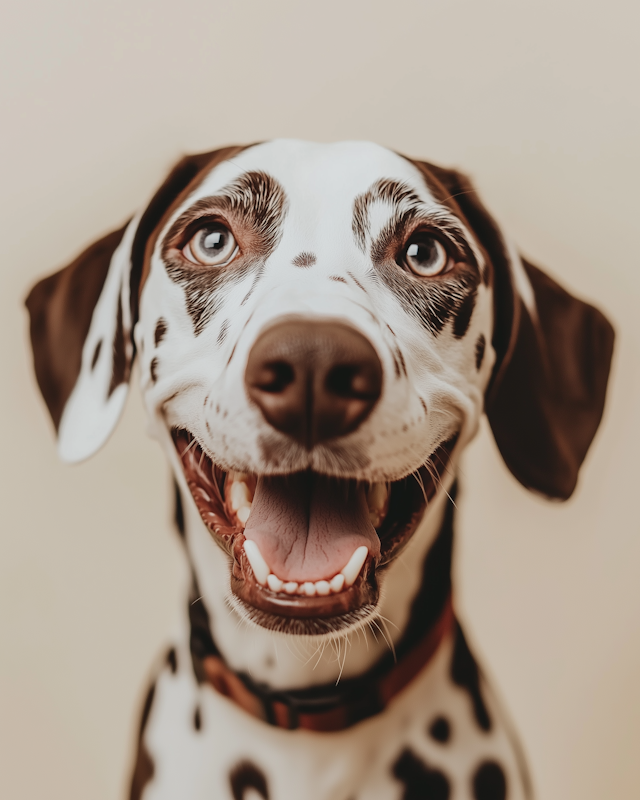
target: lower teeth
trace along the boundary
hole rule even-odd
[[[368,555],[368,548],[364,545],[357,548],[344,568],[330,580],[308,581],[300,583],[293,581],[284,581],[271,572],[256,543],[251,540],[246,539],[244,543],[244,551],[257,582],[262,586],[266,586],[275,593],[283,591],[288,594],[299,594],[311,597],[318,595],[327,596],[332,593],[338,593],[354,584],[363,567]]]

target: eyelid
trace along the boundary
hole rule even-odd
[[[428,236],[437,240],[444,248],[448,256],[456,262],[461,261],[468,261],[469,257],[459,242],[443,227],[427,220],[421,220],[406,236],[399,254],[404,254],[410,244],[412,239],[418,234],[423,233]]]
[[[197,232],[208,225],[213,225],[218,224],[228,229],[238,243],[238,238],[228,220],[221,215],[214,213],[198,217],[188,222],[174,241],[171,246],[180,250],[185,247]]]

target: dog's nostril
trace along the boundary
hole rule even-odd
[[[274,394],[283,392],[295,379],[295,372],[293,367],[288,363],[284,361],[266,363],[254,378],[253,383],[255,387],[263,391]]]
[[[367,375],[361,366],[351,365],[337,365],[328,372],[325,381],[325,387],[328,392],[342,398],[367,399],[377,399],[380,392],[380,383],[371,375]]]
[[[343,397],[348,397],[353,395],[352,386],[356,371],[353,366],[342,365],[334,367],[326,374],[325,385],[326,390],[333,394]]]

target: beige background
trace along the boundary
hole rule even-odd
[[[83,245],[121,222],[145,200],[181,153],[281,135],[329,141],[361,137],[468,171],[524,252],[581,295],[595,300],[614,319],[619,335],[606,420],[590,453],[575,497],[563,506],[544,503],[523,491],[504,469],[486,429],[467,456],[456,556],[458,608],[521,733],[540,798],[551,800],[634,798],[640,795],[640,547],[638,501],[640,308],[638,242],[639,143],[638,58],[639,5],[633,1],[539,0],[535,3],[464,0],[441,2],[319,0],[315,3],[119,0],[5,3],[0,28],[2,227],[0,342],[2,350],[2,533],[0,544],[0,798],[102,799],[123,797],[141,692],[150,667],[176,617],[183,575],[180,549],[169,523],[169,477],[158,448],[145,437],[140,401],[135,391],[113,440],[91,461],[74,469],[57,464],[51,430],[31,374],[22,301],[30,282],[70,259]]]

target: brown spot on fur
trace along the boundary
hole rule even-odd
[[[156,347],[161,343],[165,336],[168,329],[167,321],[162,318],[159,318],[156,324],[154,335],[154,341]]]
[[[263,772],[251,762],[246,759],[234,767],[230,774],[230,781],[233,798],[235,800],[244,800],[247,789],[253,789],[265,800],[269,800],[269,793],[266,778]]]
[[[306,268],[314,266],[317,262],[317,258],[314,253],[306,252],[301,252],[292,260],[292,264],[297,267]]]
[[[457,309],[453,325],[453,330],[455,338],[462,338],[468,329],[476,302],[476,291],[468,293]]]
[[[475,346],[475,361],[477,370],[480,370],[483,362],[485,352],[486,344],[486,340],[483,334],[480,334]]]
[[[228,319],[222,322],[217,338],[217,343],[221,346],[225,341],[230,323]]]
[[[364,287],[358,280],[352,272],[348,272],[349,277],[350,277],[359,288],[366,293],[366,289]]]
[[[100,339],[97,344],[95,348],[91,363],[91,370],[94,370],[99,358],[103,341],[104,340]]]
[[[143,792],[147,784],[151,781],[155,770],[153,761],[149,753],[143,740],[145,730],[153,702],[155,691],[155,684],[152,684],[146,696],[141,717],[138,740],[138,749],[131,782],[130,800],[140,800]]]
[[[109,398],[117,387],[129,381],[131,363],[127,356],[128,343],[125,337],[129,332],[125,333],[123,323],[123,310],[121,301],[119,299],[118,304],[117,318],[113,344],[113,359],[112,374],[108,394]]]

